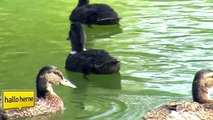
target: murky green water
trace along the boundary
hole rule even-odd
[[[78,88],[74,90],[69,88],[56,86],[55,90],[65,103],[66,108],[64,112],[56,117],[51,117],[48,119],[79,120],[139,120],[143,114],[153,107],[167,101],[182,100],[191,100],[191,82],[196,71],[200,69],[208,68],[213,69],[213,6],[213,0],[190,0],[186,1],[162,0],[133,0],[129,1],[125,0],[92,0],[92,3],[99,2],[106,2],[112,6],[119,14],[122,18],[119,26],[93,26],[93,28],[84,27],[87,34],[86,48],[98,48],[107,50],[115,57],[121,61],[121,69],[120,74],[108,75],[90,75],[85,78],[82,74],[76,73],[72,73],[65,71],[64,66],[65,60],[70,50],[70,43],[66,40],[69,28],[69,23],[68,19],[70,12],[77,4],[77,0],[0,0],[0,89],[35,89],[35,78],[38,71],[42,66],[49,64],[57,66]]]

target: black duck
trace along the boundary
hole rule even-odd
[[[79,22],[85,24],[92,25],[90,24],[107,25],[119,24],[120,17],[119,19],[118,15],[109,5],[105,4],[89,4],[89,0],[79,0],[78,3],[78,5],[76,7],[72,12],[69,18],[70,21],[75,22]]]
[[[108,52],[104,50],[100,50],[96,49],[86,50],[84,49],[85,35],[84,31],[81,24],[79,23],[72,23],[71,26],[69,34],[69,36],[72,48],[71,52],[68,56],[66,60],[65,67],[68,70],[74,72],[80,72],[86,74],[92,73],[99,74],[107,74],[118,73],[120,68],[120,66],[119,61],[114,58],[110,56]]]

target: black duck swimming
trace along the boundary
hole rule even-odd
[[[95,49],[87,50],[84,49],[85,35],[84,31],[81,24],[79,23],[72,23],[70,29],[69,36],[72,48],[71,52],[68,56],[66,60],[65,67],[68,70],[74,72],[80,72],[86,74],[92,73],[99,74],[107,74],[118,73],[120,69],[120,65],[118,60],[110,56],[108,52],[104,50]]]
[[[76,86],[71,83],[71,82],[64,78],[63,74],[55,67],[53,66],[44,66],[39,72],[37,76],[36,83],[37,96],[35,100],[35,105],[34,107],[24,108],[20,111],[17,109],[13,109],[3,110],[1,105],[2,100],[0,103],[0,120],[8,119],[12,119],[23,118],[31,117],[39,115],[44,115],[59,112],[57,111],[61,111],[64,109],[64,105],[62,100],[61,99],[53,90],[52,86],[61,84],[60,85],[76,88]]]
[[[79,0],[78,3],[78,4],[74,10],[72,12],[69,18],[70,21],[75,22],[79,22],[85,24],[92,25],[90,24],[106,25],[119,24],[120,17],[119,19],[118,15],[109,5],[105,4],[89,4],[89,0]]]
[[[197,72],[194,78],[192,85],[192,91],[193,101],[195,102],[173,102],[165,104],[156,108],[155,108],[147,113],[142,119],[145,120],[213,120],[213,99],[210,98],[210,91],[213,87],[213,71],[209,70],[201,70]]]

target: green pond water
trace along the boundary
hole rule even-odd
[[[120,74],[106,75],[96,75],[92,74],[85,77],[79,73],[70,73],[64,69],[65,60],[70,51],[70,44],[67,40],[69,27],[70,23],[68,19],[71,11],[77,4],[77,0],[0,0],[0,89],[35,89],[35,78],[40,68],[46,65],[54,65],[58,67],[69,80],[79,88],[75,89],[59,86],[55,86],[54,89],[64,102],[66,108],[63,113],[52,116],[48,116],[41,119],[62,120],[138,120],[149,110],[165,102],[180,100],[192,100],[191,95],[191,83],[194,76],[195,72],[201,69],[213,69],[213,1],[211,0],[144,0],[91,0],[91,3],[106,3],[113,7],[121,17],[120,26],[93,26],[93,28],[84,27],[87,34],[86,48],[90,48],[105,49],[113,56],[121,61],[121,67]]]

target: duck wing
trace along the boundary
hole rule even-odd
[[[118,15],[111,7],[106,4],[92,4],[97,11],[97,16],[98,14],[97,21],[112,20],[112,19],[115,20],[120,19],[118,16]]]
[[[96,9],[95,9],[89,5],[83,5],[85,6],[78,7],[73,10],[69,18],[69,20],[73,22],[77,22],[86,23],[89,16],[97,14],[96,13]]]
[[[94,57],[93,58],[93,53],[89,51],[85,51],[81,52],[78,52],[74,54],[69,54],[66,60],[65,67],[67,70],[75,72],[81,72],[85,74],[91,73],[93,61]]]
[[[109,53],[103,50],[90,50],[92,51],[88,51],[94,54],[90,57],[93,57],[92,66],[93,68],[93,72],[97,74],[110,74],[119,72],[120,66],[119,61],[116,59],[110,56]]]

